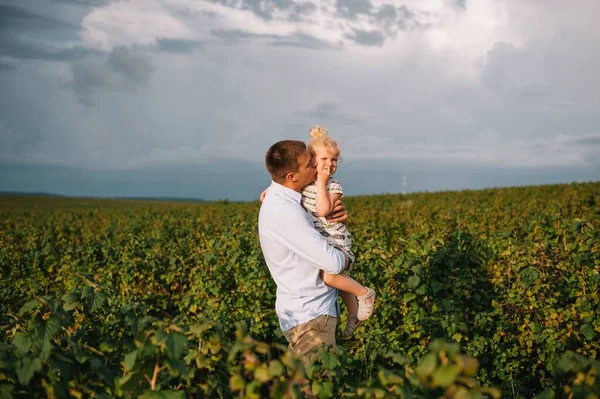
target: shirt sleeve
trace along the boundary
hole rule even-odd
[[[343,198],[344,193],[341,184],[335,179],[331,178],[328,182],[326,189],[328,193],[336,194],[340,194]]]
[[[344,270],[345,264],[345,258],[342,251],[330,245],[324,237],[317,232],[312,221],[306,212],[298,205],[298,209],[281,208],[277,213],[273,223],[274,224],[272,232],[277,237],[273,237],[299,256],[316,265],[316,268],[324,271],[330,274],[339,274]]]

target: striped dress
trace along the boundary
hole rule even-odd
[[[345,224],[340,222],[330,223],[323,217],[319,217],[317,213],[316,207],[317,187],[315,183],[311,183],[302,189],[302,205],[310,215],[314,223],[316,230],[327,239],[328,243],[347,252],[350,258],[351,265],[355,260],[355,255],[351,252],[352,241],[351,236]],[[330,177],[327,184],[326,189],[328,193],[340,194],[343,198],[343,190],[341,184],[335,179]]]

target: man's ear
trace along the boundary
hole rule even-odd
[[[297,182],[297,178],[295,173],[291,173],[291,172],[286,175],[286,181],[291,182]]]

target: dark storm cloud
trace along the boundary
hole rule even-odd
[[[355,30],[353,35],[348,35],[347,37],[352,40],[356,43],[361,45],[370,46],[379,46],[383,45],[385,41],[385,37],[381,32],[377,31],[371,31]]]
[[[7,63],[0,62],[0,72],[3,71],[11,71],[16,69],[15,66],[12,65]]]
[[[134,48],[130,48],[120,46],[115,48],[110,52],[106,66],[124,77],[136,87],[146,86],[149,82],[153,69],[149,56],[145,53]]]
[[[96,51],[80,47],[59,47],[22,40],[13,35],[8,34],[0,37],[0,56],[6,56],[21,59],[39,60],[60,61],[70,61],[79,59],[88,55],[98,53]]]
[[[56,3],[60,3],[70,5],[72,5],[90,7],[99,7],[104,6],[110,3],[110,0],[52,0],[52,2]]]
[[[96,89],[101,88],[116,90],[136,91],[149,85],[154,68],[149,54],[140,48],[119,46],[114,48],[106,57],[92,57],[73,64],[72,68],[73,78],[69,85],[75,92],[79,101],[85,105],[91,105],[91,96]]]
[[[78,26],[68,22],[63,21],[32,11],[28,9],[12,5],[4,5],[0,4],[0,31],[21,31],[29,33],[33,30],[79,30]]]
[[[157,41],[158,50],[162,52],[181,53],[191,53],[203,46],[203,42],[197,40],[181,39],[160,38]]]

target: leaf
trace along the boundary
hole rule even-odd
[[[277,377],[283,374],[285,370],[283,366],[280,361],[276,360],[272,360],[269,364],[269,373],[273,376]]]
[[[63,308],[68,311],[72,310],[79,306],[81,303],[80,298],[81,300],[81,295],[77,292],[76,291],[72,291],[72,292],[65,294],[62,298],[63,302]]]
[[[125,355],[124,360],[124,366],[126,371],[130,371],[134,368],[138,353],[138,351],[134,351]]]
[[[456,333],[452,335],[452,339],[455,341],[459,342],[461,341],[463,336],[462,335],[461,333]]]
[[[60,322],[56,316],[52,315],[47,320],[43,320],[43,319],[39,314],[35,318],[30,321],[30,327],[33,331],[35,336],[40,340],[50,340],[60,331],[61,327]]]
[[[411,269],[416,275],[420,275],[422,273],[423,269],[421,265],[416,265],[411,268]]]
[[[156,391],[148,390],[138,397],[141,399],[185,399],[184,391],[172,391],[174,390]]]
[[[18,366],[17,365],[16,371],[18,378],[20,384],[25,386],[29,384],[35,373],[41,371],[42,367],[42,363],[40,358],[36,358],[32,359],[28,358],[23,358]]]
[[[34,309],[39,306],[39,301],[37,300],[31,300],[26,303],[20,308],[19,312],[19,316],[21,316],[21,317],[30,312]]]
[[[407,302],[409,302],[415,299],[416,297],[417,296],[413,293],[405,293],[403,297],[403,301],[406,303]]]
[[[423,378],[432,374],[435,370],[437,366],[437,355],[434,353],[429,353],[423,357],[419,363],[418,367],[416,369],[416,373]]]
[[[325,399],[332,398],[334,395],[334,386],[332,382],[328,381],[324,381],[321,387],[321,391],[318,395],[319,399]]]
[[[246,382],[240,375],[232,375],[230,379],[230,387],[231,391],[240,391],[244,389]]]
[[[581,328],[581,330],[587,340],[592,341],[596,335],[596,333],[593,328],[590,324],[583,324]]]
[[[530,286],[537,281],[540,275],[538,269],[534,267],[528,267],[528,268],[524,270],[521,272],[521,276],[523,280],[523,283],[526,288]]]
[[[173,359],[179,359],[182,355],[189,339],[183,334],[175,331],[170,333],[167,339],[167,347],[169,351],[168,356]]]
[[[479,363],[478,360],[472,357],[463,355],[458,355],[456,358],[456,362],[459,367],[463,370],[464,374],[472,376],[476,374],[479,367]]]
[[[456,379],[460,372],[460,368],[456,365],[451,365],[447,366],[442,366],[436,370],[433,376],[433,384],[438,386],[445,387],[453,383]]]
[[[94,312],[102,307],[107,298],[106,294],[101,291],[97,291],[93,296],[90,302],[91,313],[92,312]]]
[[[259,382],[264,383],[270,380],[271,376],[270,376],[268,368],[266,364],[262,364],[261,366],[257,368],[254,372],[254,378],[259,381]]]
[[[136,373],[129,373],[118,379],[117,384],[121,390],[126,391],[132,391],[136,390],[139,381],[143,379],[143,375],[140,373],[134,372]]]
[[[0,399],[12,399],[13,397],[14,386],[9,384],[3,383],[1,384],[0,385]]]
[[[90,286],[87,286],[83,288],[81,292],[81,299],[84,299],[94,294],[94,288]]]
[[[190,370],[182,360],[166,360],[165,363],[168,367],[169,371],[172,376],[180,376],[181,378],[188,379],[190,375]]]
[[[24,354],[28,353],[31,346],[31,340],[28,333],[22,332],[17,332],[14,337],[13,340],[12,345],[16,348],[19,353],[18,354],[24,355]]]
[[[415,288],[419,285],[420,281],[420,279],[418,276],[414,275],[415,276],[412,276],[408,279],[407,284],[409,287],[414,289]]]

